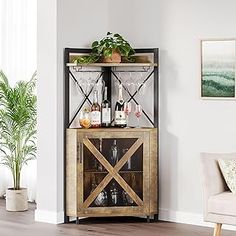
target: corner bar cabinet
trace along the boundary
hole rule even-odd
[[[137,49],[138,54],[151,54],[152,60],[147,63],[131,63],[111,64],[97,63],[90,65],[76,65],[71,62],[71,58],[77,53],[89,53],[90,49],[72,49],[66,48],[65,53],[65,141],[65,222],[69,222],[70,219],[76,218],[78,223],[80,217],[126,216],[145,216],[149,222],[151,218],[157,220],[158,216],[158,119],[158,49]],[[147,73],[147,76],[139,86],[135,92],[130,92],[128,88],[122,85],[128,96],[127,100],[132,102],[138,104],[137,94],[145,83],[153,77],[153,83],[149,89],[148,94],[153,97],[153,102],[152,106],[153,112],[152,117],[150,117],[150,112],[145,112],[145,106],[143,110],[144,118],[150,123],[150,127],[144,128],[94,128],[84,129],[73,127],[73,123],[80,111],[86,103],[91,104],[90,96],[93,90],[93,88],[86,94],[72,70],[76,73],[85,72],[93,73],[96,72],[100,73],[96,80],[96,84],[101,78],[108,88],[108,96],[111,101],[112,93],[112,79],[117,81],[122,84],[121,78],[116,73]],[[70,108],[71,102],[70,94],[71,90],[71,83],[77,86],[83,97],[82,102],[77,110],[73,113]],[[94,66],[95,70],[89,68]]]

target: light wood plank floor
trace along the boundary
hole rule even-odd
[[[105,219],[100,218],[98,219],[84,219],[80,225],[72,224],[53,225],[41,223],[34,223],[34,213],[35,205],[30,203],[30,209],[26,212],[11,213],[5,211],[5,201],[0,199],[0,236],[76,236],[150,236],[213,236],[213,230],[209,228],[200,227],[174,223],[162,222],[148,224],[142,219],[125,218]],[[222,236],[231,236],[236,235],[236,233],[232,231],[224,231]]]

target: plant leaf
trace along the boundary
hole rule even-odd
[[[92,48],[97,47],[99,43],[97,42],[99,41],[94,41],[92,44]]]

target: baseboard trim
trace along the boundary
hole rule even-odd
[[[201,214],[197,214],[186,212],[174,211],[166,209],[159,209],[159,220],[178,223],[187,224],[206,227],[214,227],[213,223],[204,222],[203,220],[203,216]],[[39,210],[35,210],[35,221],[37,222],[41,222],[53,224],[59,224],[64,223],[64,212],[56,212]],[[229,230],[236,231],[236,226],[224,225],[223,224],[223,229]]]
[[[56,212],[40,210],[35,210],[35,221],[37,222],[41,222],[53,224],[59,224],[64,223],[64,212]]]
[[[204,222],[203,220],[203,216],[200,214],[196,214],[185,212],[176,211],[172,211],[167,209],[159,209],[159,219],[165,221],[173,222],[178,223],[187,224],[199,226],[208,227],[214,227],[214,224],[212,223]],[[236,231],[236,226],[225,225],[224,224],[222,228],[228,230]]]

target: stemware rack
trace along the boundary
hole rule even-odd
[[[151,58],[148,62],[132,63],[109,63],[75,64],[72,59],[76,55],[91,53],[91,49],[84,49],[66,48],[64,53],[65,71],[65,79],[64,88],[65,114],[64,123],[65,131],[64,135],[65,139],[64,143],[65,147],[65,174],[65,193],[64,197],[65,201],[65,223],[75,218],[78,224],[80,217],[103,216],[146,216],[148,223],[151,219],[158,220],[158,80],[159,76],[158,59],[158,49],[135,49],[137,55],[147,55]],[[73,127],[73,123],[80,112],[86,104],[90,105],[92,104],[90,96],[100,80],[108,89],[108,97],[111,102],[113,90],[112,81],[113,80],[122,85],[127,97],[126,101],[131,101],[135,104],[140,104],[136,96],[142,88],[150,79],[153,79],[153,88],[146,93],[153,98],[153,113],[152,117],[146,110],[146,106],[142,108],[143,115],[149,124],[149,128],[140,128],[125,129],[111,128],[83,129]],[[126,73],[137,73],[145,74],[142,83],[138,84],[135,91],[131,91],[122,80],[122,75]],[[114,139],[117,140],[120,149],[125,147],[128,152],[121,155],[117,164],[113,166],[109,161],[109,150]],[[96,74],[93,85],[86,91],[77,75],[82,76],[87,73]],[[71,86],[76,86],[82,98],[78,103],[78,106],[72,111],[71,106]],[[110,189],[113,183],[115,183],[119,192],[118,205],[112,204]],[[102,192],[106,197],[106,204],[99,206],[95,204]],[[99,171],[93,168],[93,162],[99,163],[103,169]],[[134,163],[132,169],[125,169],[125,165],[130,160]],[[129,204],[124,199],[124,192],[133,204]],[[93,182],[96,182],[96,187],[92,189]],[[99,140],[103,144],[96,145]]]

